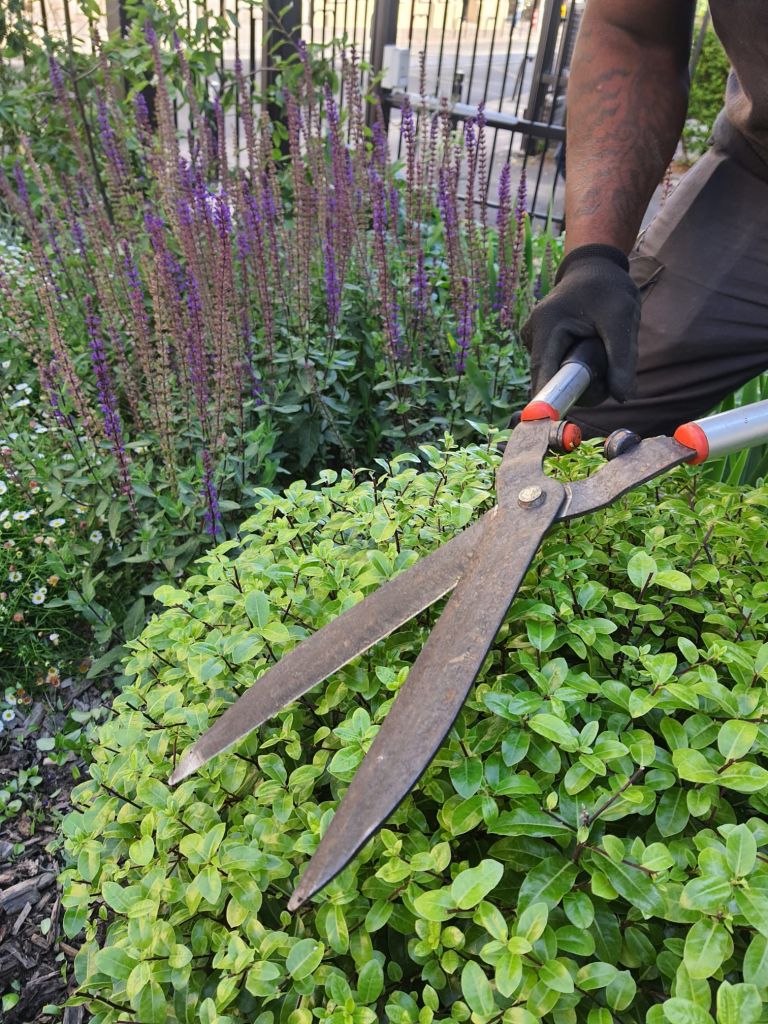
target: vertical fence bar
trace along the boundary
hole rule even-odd
[[[373,75],[380,73],[383,67],[384,46],[396,43],[397,33],[397,24],[399,8],[399,0],[377,0],[374,7],[371,31],[371,51],[370,60]],[[385,126],[388,128],[390,106],[388,102],[388,90],[379,88],[379,94]],[[366,111],[367,122],[371,128],[376,118],[376,111],[373,106],[369,106]]]
[[[41,19],[44,33],[47,37],[49,33],[47,10],[45,0],[39,0],[40,5]]]
[[[278,75],[277,64],[297,54],[297,45],[301,37],[301,0],[293,0],[287,7],[282,0],[268,0],[264,8],[264,32],[262,50],[262,85],[266,100],[276,83]],[[267,102],[267,109],[271,119],[279,120],[282,115],[281,106],[270,97]]]
[[[541,32],[535,60],[529,100],[525,115],[528,120],[540,121],[550,83],[550,78],[553,66],[556,43],[560,25],[561,0],[544,0],[544,9],[541,17],[542,23]]]

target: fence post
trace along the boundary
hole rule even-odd
[[[379,74],[383,68],[384,46],[396,43],[399,6],[399,0],[375,0],[373,16],[371,26],[371,40],[370,61],[373,75]],[[378,93],[380,99],[385,128],[388,128],[390,108],[389,97],[390,90],[379,88]],[[370,128],[376,120],[376,109],[369,104],[366,110],[366,122]]]
[[[262,88],[265,98],[276,84],[278,73],[275,66],[297,54],[297,44],[301,38],[302,0],[291,0],[287,6],[285,0],[267,0],[264,9],[262,55]],[[267,103],[268,114],[273,121],[279,121],[284,114],[281,105],[273,100]]]
[[[552,75],[557,38],[560,26],[562,0],[544,0],[543,5],[544,9],[541,18],[541,31],[533,71],[528,103],[525,114],[526,120],[539,121],[543,120],[543,113],[548,90],[553,84],[556,89],[557,83],[552,82]]]
[[[127,34],[128,20],[124,0],[106,0],[105,7],[107,30],[109,36],[116,36],[123,37]]]

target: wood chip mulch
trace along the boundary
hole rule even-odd
[[[68,1007],[54,1015],[42,1012],[47,1005],[60,1006],[75,988],[73,962],[80,941],[67,939],[62,930],[63,911],[57,877],[64,865],[61,853],[46,849],[59,838],[59,822],[70,809],[70,792],[73,786],[72,762],[57,766],[38,750],[28,729],[0,754],[0,788],[23,770],[37,764],[42,781],[18,815],[0,824],[0,995],[17,992],[20,1000],[14,1007],[0,1014],[3,1024],[85,1024],[90,1016],[80,1007]],[[35,735],[54,730],[57,723],[51,720],[35,724]]]

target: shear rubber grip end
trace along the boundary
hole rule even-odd
[[[548,419],[555,421],[559,420],[560,416],[557,410],[547,402],[534,399],[522,410],[520,418],[521,422],[527,422]]]
[[[709,441],[705,432],[700,425],[695,422],[689,422],[678,427],[673,436],[676,441],[688,448],[693,449],[694,455],[686,461],[693,466],[705,461],[710,453]]]

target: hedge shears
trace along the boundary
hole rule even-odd
[[[694,464],[768,440],[768,400],[682,425],[673,435],[642,440],[627,430],[614,432],[605,443],[606,463],[588,478],[567,484],[544,475],[543,460],[551,449],[564,453],[575,449],[582,439],[577,425],[562,421],[567,410],[604,378],[604,352],[599,341],[581,341],[549,383],[526,406],[507,443],[496,476],[496,505],[476,522],[294,647],[242,694],[182,756],[169,781],[176,784],[439,599],[453,591],[409,673],[287,905],[294,911],[335,877],[378,830],[416,784],[450,731],[542,540],[553,525],[605,507],[630,490],[684,463]]]

